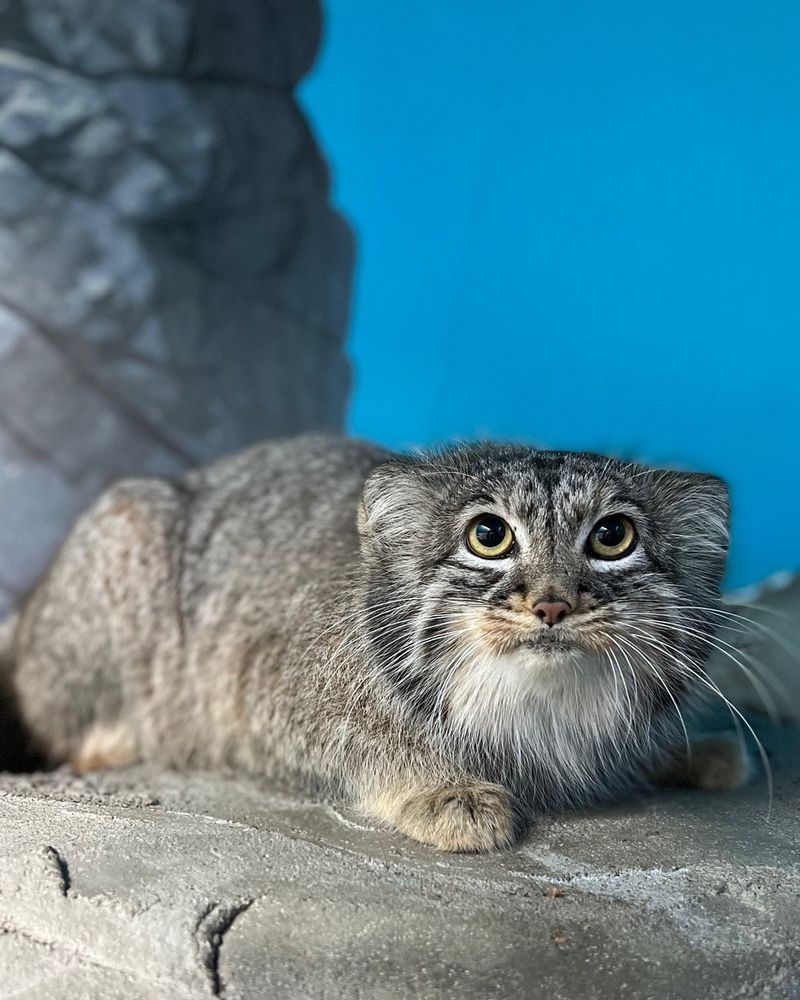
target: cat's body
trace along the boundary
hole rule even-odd
[[[491,446],[462,447],[417,460],[395,456],[359,441],[301,438],[256,447],[173,482],[131,479],[112,488],[83,516],[19,616],[7,658],[23,720],[50,763],[71,760],[80,768],[139,759],[208,768],[227,765],[326,785],[418,839],[446,848],[472,850],[507,844],[536,810],[581,802],[658,768],[681,733],[676,707],[691,697],[712,628],[703,608],[713,608],[725,556],[727,515],[726,488],[715,478],[661,472],[590,456]],[[612,541],[632,525],[633,541],[589,550],[600,536]]]

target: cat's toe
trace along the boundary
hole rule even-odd
[[[750,776],[751,766],[747,752],[741,741],[731,738],[717,738],[700,741],[692,746],[693,760],[691,765],[695,787],[710,790],[733,790],[745,784]]]
[[[405,800],[398,811],[395,823],[398,829],[414,839],[442,850],[453,852],[482,852],[509,846],[515,838],[515,812],[513,800],[509,792],[501,786],[485,783],[443,786],[419,792]]]
[[[741,741],[729,736],[705,737],[692,742],[689,755],[682,749],[657,776],[658,783],[714,791],[729,791],[739,788],[747,782],[751,773],[751,763],[746,749]]]

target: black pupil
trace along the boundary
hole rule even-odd
[[[595,537],[599,544],[608,548],[614,548],[624,541],[626,533],[626,527],[624,522],[618,518],[610,518],[600,522],[595,531]]]
[[[485,516],[476,524],[475,533],[476,537],[479,543],[486,548],[495,548],[501,545],[506,535],[507,528],[503,521],[498,518],[490,516]]]

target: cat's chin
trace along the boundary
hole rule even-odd
[[[542,678],[549,677],[564,679],[566,670],[571,676],[589,666],[595,658],[593,654],[574,643],[562,642],[555,643],[527,642],[519,645],[503,655],[502,659],[508,664]]]
[[[507,696],[522,696],[539,694],[565,687],[572,689],[584,682],[589,686],[601,681],[605,672],[596,654],[573,643],[532,643],[524,642],[501,653],[486,650],[463,664],[459,676],[473,697],[479,690],[482,694],[502,692]]]
[[[461,729],[499,737],[504,733],[534,732],[543,719],[557,719],[563,711],[571,725],[582,716],[575,707],[593,705],[592,711],[583,711],[588,722],[599,712],[612,716],[618,710],[608,678],[598,654],[575,646],[540,648],[527,644],[521,644],[501,654],[487,650],[463,663],[452,682],[450,706],[452,719]]]
[[[578,653],[583,651],[583,647],[573,640],[560,637],[554,637],[550,632],[545,632],[523,640],[513,648],[529,651],[541,655],[558,655],[570,653]]]
[[[494,661],[495,668],[505,673],[503,685],[507,691],[514,689],[521,698],[558,698],[565,696],[570,699],[591,689],[596,693],[608,686],[609,674],[606,663],[599,653],[576,644],[567,642],[558,644],[522,644],[503,654]]]
[[[554,635],[549,629],[523,638],[506,652],[526,663],[532,668],[540,668],[545,669],[580,663],[596,655],[570,635]]]

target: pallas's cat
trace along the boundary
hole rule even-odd
[[[727,545],[728,499],[725,485],[713,476],[658,470],[590,454],[541,451],[494,444],[459,446],[420,456],[398,456],[355,440],[307,437],[257,446],[176,480],[126,480],[109,489],[78,523],[7,633],[5,657],[25,727],[49,763],[69,761],[79,770],[143,760],[203,768],[230,766],[297,781],[346,798],[370,816],[428,844],[450,850],[483,850],[510,844],[539,812],[583,803],[661,773],[711,787],[733,786],[744,777],[745,761],[734,745],[711,740],[695,748],[691,767],[681,766],[682,709],[702,687]]]

